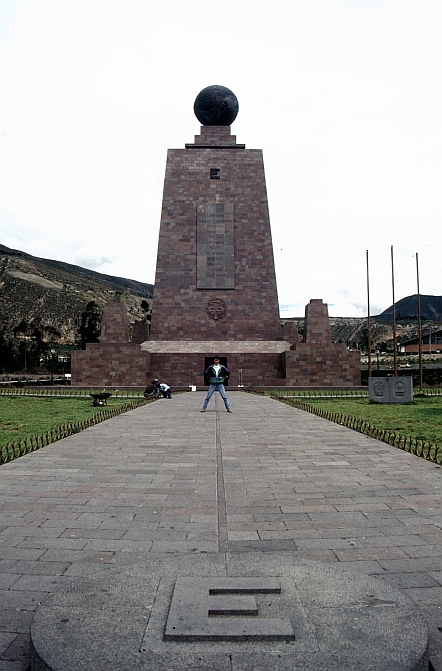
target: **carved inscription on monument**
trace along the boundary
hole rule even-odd
[[[411,403],[413,399],[413,380],[411,376],[410,377],[392,378],[385,377],[381,378],[369,378],[369,399],[379,403]]]
[[[234,210],[233,203],[206,203],[197,206],[197,289],[234,289]]]

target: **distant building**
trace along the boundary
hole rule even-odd
[[[442,350],[442,330],[436,330],[422,335],[422,353],[440,353]],[[398,351],[401,353],[412,354],[419,352],[419,337],[414,338],[409,340],[398,345]]]

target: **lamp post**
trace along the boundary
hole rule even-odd
[[[56,350],[52,349],[50,351],[51,354],[50,359],[51,377],[51,385],[53,385],[54,375],[54,357],[55,351]]]

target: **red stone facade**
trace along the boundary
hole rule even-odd
[[[126,305],[118,300],[113,300],[106,304],[103,313],[100,343],[88,343],[85,350],[73,351],[71,365],[71,385],[94,388],[145,387],[147,383],[147,371],[149,367],[149,354],[141,350],[139,343],[128,341],[128,322]]]
[[[306,307],[305,314],[303,342],[296,343],[284,354],[285,362],[285,377],[287,386],[301,386],[338,387],[359,386],[361,382],[360,361],[360,352],[355,350],[347,350],[344,343],[332,343],[330,325],[327,305],[319,299],[312,299]]]
[[[111,343],[115,344],[120,343],[126,343],[129,341],[128,332],[128,324],[127,309],[124,303],[117,299],[115,299],[107,303],[103,311],[102,321],[101,325],[100,344],[107,343]]]
[[[185,149],[168,150],[159,239],[150,340],[169,340],[275,340],[281,337],[278,302],[262,150],[246,150],[243,145],[236,144],[236,137],[230,135],[230,127],[203,126],[193,145],[186,145]],[[233,205],[234,229],[234,289],[197,289],[197,223],[198,207],[209,203]],[[217,320],[210,315],[210,300],[225,306],[225,314]],[[210,176],[214,168],[219,179]]]

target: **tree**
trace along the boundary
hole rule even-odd
[[[141,309],[145,311],[146,313],[146,321],[150,322],[151,320],[151,312],[152,314],[151,308],[147,300],[143,299],[141,302]]]
[[[86,343],[98,343],[101,332],[102,311],[94,301],[90,301],[87,305],[81,316],[81,324],[79,330],[80,340],[82,349],[86,349]]]
[[[0,373],[7,373],[14,372],[20,368],[20,357],[18,349],[13,339],[9,337],[2,331],[0,334]]]

